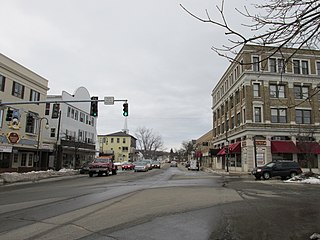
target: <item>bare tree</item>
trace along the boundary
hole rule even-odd
[[[156,157],[156,153],[157,151],[162,149],[163,145],[163,141],[161,136],[153,132],[153,130],[145,127],[139,127],[136,131],[135,135],[136,135],[138,146],[138,148],[144,152],[145,159],[146,158],[154,158]]]
[[[182,147],[181,149],[186,159],[188,159],[188,157],[192,152],[193,151],[195,150],[194,146],[194,142],[192,141],[183,141],[182,143]]]
[[[202,22],[212,24],[225,30],[225,34],[228,38],[228,43],[219,47],[214,45],[212,48],[218,55],[225,57],[231,61],[235,61],[234,56],[238,53],[239,49],[246,44],[251,44],[272,47],[273,51],[272,55],[280,51],[284,47],[290,47],[298,49],[303,48],[319,48],[320,32],[320,5],[319,0],[270,0],[265,4],[253,4],[256,13],[251,13],[245,5],[243,10],[235,9],[239,15],[243,16],[252,23],[242,25],[250,30],[251,35],[247,36],[238,30],[231,28],[225,15],[224,0],[222,0],[220,6],[216,6],[221,20],[212,19],[207,9],[205,11],[206,17],[204,18],[198,16],[187,10],[187,8],[180,4],[181,7],[189,14]]]

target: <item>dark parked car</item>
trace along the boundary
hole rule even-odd
[[[274,161],[270,162],[263,166],[255,168],[252,170],[252,174],[257,178],[255,179],[261,179],[262,176],[265,180],[271,179],[269,178],[279,176],[284,180],[289,177],[291,178],[298,174],[302,173],[302,171],[298,163],[293,161],[288,161],[282,160],[284,161]]]

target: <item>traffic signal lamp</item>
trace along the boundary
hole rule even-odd
[[[91,97],[91,102],[90,115],[96,117],[98,116],[98,97]]]
[[[9,108],[7,110],[6,121],[12,121],[13,115],[13,110]]]
[[[123,116],[127,117],[128,115],[128,103],[124,103],[123,106]]]
[[[52,116],[53,120],[55,118],[59,118],[60,106],[60,104],[56,103],[54,105],[53,103]]]

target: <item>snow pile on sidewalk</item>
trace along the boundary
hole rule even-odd
[[[311,172],[307,172],[296,176],[288,180],[287,180],[283,182],[290,183],[297,183],[314,184],[320,184],[320,174],[318,174]]]
[[[37,181],[41,179],[63,176],[67,176],[79,174],[79,170],[67,169],[62,169],[59,171],[50,170],[44,171],[33,171],[25,173],[19,173],[15,172],[9,173],[4,173],[0,174],[0,179],[2,179],[4,183],[24,182],[25,181]]]

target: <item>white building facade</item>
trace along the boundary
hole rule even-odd
[[[48,95],[46,99],[52,103],[46,103],[45,115],[49,120],[50,129],[45,137],[48,143],[54,143],[55,147],[55,156],[51,161],[52,167],[57,169],[64,168],[72,168],[76,169],[81,167],[85,163],[93,160],[96,154],[97,131],[96,129],[97,117],[91,116],[90,113],[91,102],[81,102],[83,100],[90,100],[91,98],[87,89],[83,87],[80,87],[75,90],[74,94],[70,94],[64,91],[63,91],[61,95]],[[80,102],[69,102],[71,101],[80,101]]]

